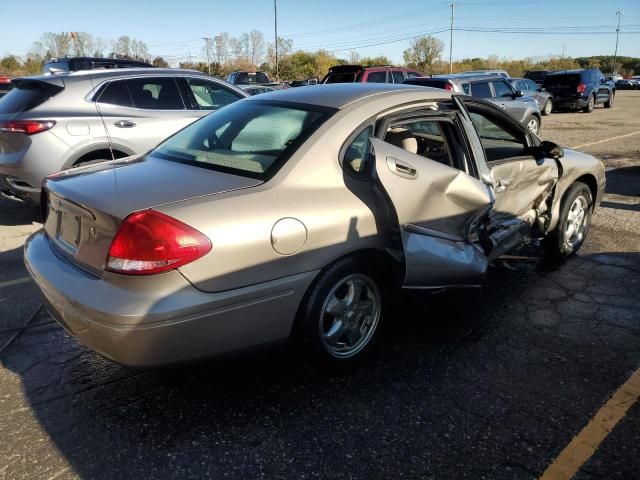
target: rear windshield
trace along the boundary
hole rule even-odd
[[[238,73],[236,77],[236,82],[234,83],[241,84],[247,84],[266,83],[270,83],[268,76],[264,73],[258,72],[254,74],[244,73]]]
[[[0,114],[13,114],[23,112],[34,108],[53,96],[51,92],[41,88],[36,87],[32,88],[14,88],[0,99]]]
[[[570,84],[576,84],[580,83],[580,74],[563,74],[559,75],[549,75],[545,78],[544,83],[545,86],[563,85]]]
[[[328,84],[331,83],[353,83],[356,79],[357,71],[352,72],[338,73],[333,73],[329,74],[324,82]]]
[[[265,179],[274,173],[291,155],[330,115],[333,110],[293,106],[271,102],[241,101],[223,108],[190,125],[163,143],[149,154],[154,157],[261,179]]]

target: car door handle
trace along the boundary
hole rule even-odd
[[[418,177],[418,172],[412,165],[408,163],[393,157],[387,157],[387,164],[391,171],[397,175],[406,178],[412,179]]]
[[[506,180],[502,180],[498,181],[495,191],[497,194],[506,190],[510,184],[510,182]]]
[[[114,124],[116,127],[123,128],[128,128],[135,127],[136,125],[136,123],[126,120],[121,120],[114,122]]]

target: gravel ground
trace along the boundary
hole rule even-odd
[[[544,118],[542,137],[600,156],[607,166],[607,194],[581,253],[558,268],[549,268],[537,260],[501,262],[491,269],[483,289],[428,296],[413,293],[402,297],[379,354],[366,367],[334,375],[315,370],[282,350],[150,372],[128,370],[105,360],[77,344],[37,309],[40,303],[35,286],[25,278],[20,249],[26,235],[39,228],[30,211],[14,203],[0,199],[0,329],[18,326],[36,311],[34,322],[45,324],[25,330],[0,356],[0,479],[133,478],[469,478],[506,479],[538,477],[624,381],[640,366],[640,137],[640,92],[620,92],[614,110],[596,109],[592,114],[558,113]],[[640,466],[640,404],[635,404],[578,474],[579,479],[639,478]],[[635,131],[638,135],[587,145]],[[9,338],[10,332],[0,332],[0,346]]]

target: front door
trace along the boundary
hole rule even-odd
[[[510,238],[509,242],[503,243],[502,247],[497,248],[493,256],[504,251],[504,249],[526,239],[540,214],[544,212],[548,205],[547,200],[552,193],[559,176],[558,162],[549,158],[536,158],[531,154],[529,133],[509,118],[504,118],[501,112],[494,112],[490,109],[476,104],[465,103],[483,146],[492,181],[496,199],[490,215],[489,231],[493,233],[497,244],[499,238]]]
[[[426,133],[418,134],[406,125],[389,130],[384,140],[372,138],[371,142],[374,153],[377,178],[387,194],[396,212],[403,249],[406,270],[404,287],[431,288],[443,286],[476,284],[480,282],[487,268],[488,260],[481,250],[468,241],[471,235],[470,226],[491,207],[492,197],[490,190],[485,184],[446,162],[447,145],[439,142],[437,136],[423,123],[418,131]]]

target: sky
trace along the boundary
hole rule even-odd
[[[27,5],[13,0],[0,0],[0,54],[26,55],[33,43],[45,32],[85,31],[108,40],[125,35],[144,41],[153,55],[160,55],[172,61],[204,58],[203,37],[212,37],[223,30],[233,36],[256,29],[262,31],[268,41],[274,37],[274,0],[153,0],[90,0],[57,0],[53,9],[51,1],[30,0]],[[640,57],[640,0],[461,0],[456,2],[454,27],[465,31],[454,31],[453,58],[497,56],[513,59],[564,54],[568,56],[613,55],[616,40],[617,10],[623,10],[618,55]],[[408,47],[412,37],[431,33],[444,42],[443,57],[448,58],[451,9],[446,0],[405,0],[401,2],[382,0],[278,0],[278,35],[293,40],[294,49],[313,50],[324,48],[343,58],[348,58],[352,50],[363,56],[387,55],[394,63],[402,63],[402,51]]]

